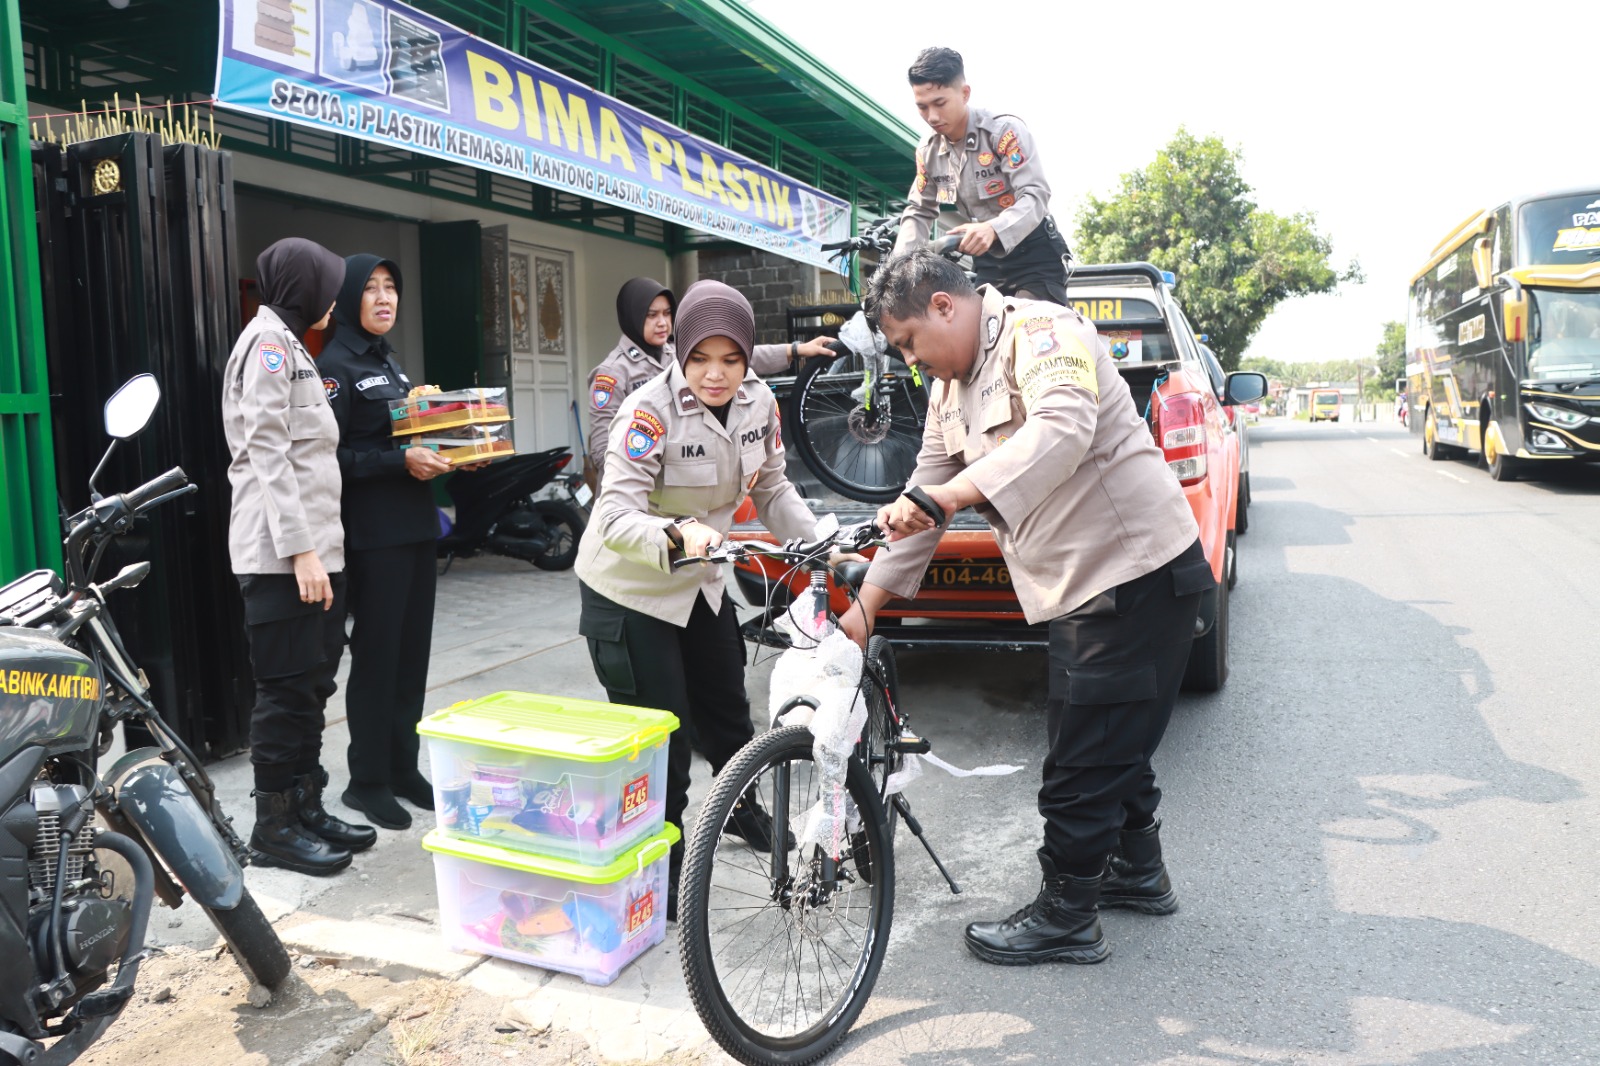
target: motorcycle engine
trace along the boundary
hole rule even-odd
[[[48,979],[54,972],[53,941],[60,944],[63,962],[74,983],[74,1000],[103,984],[107,971],[123,954],[131,931],[132,911],[129,901],[109,897],[113,887],[110,875],[99,870],[92,847],[95,831],[92,819],[82,827],[67,850],[60,925],[51,929],[52,903],[57,879],[61,821],[86,801],[88,791],[79,785],[59,785],[40,781],[33,786],[31,801],[38,814],[38,834],[28,860],[30,890],[29,925],[37,970]]]
[[[515,537],[530,538],[543,535],[545,531],[545,524],[539,513],[530,506],[522,504],[508,511],[496,524],[496,532]]]

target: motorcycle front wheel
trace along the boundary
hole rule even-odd
[[[246,887],[237,906],[227,910],[203,908],[228,945],[241,969],[255,982],[275,991],[283,984],[291,971],[291,960],[276,932]]]

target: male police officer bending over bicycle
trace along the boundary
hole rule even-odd
[[[894,256],[872,279],[866,302],[890,342],[935,377],[922,446],[911,481],[947,513],[973,505],[993,528],[1029,623],[1049,621],[1048,744],[1038,805],[1045,821],[1042,888],[1034,901],[1004,920],[969,924],[965,940],[977,956],[995,963],[1098,962],[1109,956],[1096,906],[1125,906],[1160,915],[1176,910],[1176,899],[1162,861],[1155,815],[1160,796],[1150,762],[1166,728],[1186,664],[1201,596],[1214,582],[1189,508],[1094,327],[1067,306],[1003,296],[988,285],[976,290],[959,267],[925,249]],[[924,510],[904,495],[878,512],[877,523],[903,544],[873,560],[858,604],[840,621],[863,644],[880,607],[893,596],[913,598],[941,534]]]

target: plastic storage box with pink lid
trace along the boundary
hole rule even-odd
[[[668,741],[679,720],[668,712],[579,699],[514,692],[501,692],[455,705],[420,721],[417,731],[427,740],[435,790],[438,832],[446,836],[603,868],[663,831]]]

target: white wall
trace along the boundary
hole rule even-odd
[[[644,275],[670,283],[668,257],[658,249],[589,232],[546,224],[412,192],[393,190],[367,182],[237,152],[234,156],[234,181],[394,216],[411,221],[381,221],[340,214],[336,208],[298,206],[273,199],[243,194],[239,198],[240,275],[253,277],[255,255],[280,237],[302,236],[318,241],[343,256],[366,251],[396,259],[409,285],[392,338],[408,374],[418,381],[424,364],[420,296],[415,287],[420,276],[416,223],[474,220],[485,226],[506,225],[511,239],[574,253],[573,299],[577,358],[575,396],[583,410],[588,372],[611,350],[619,333],[614,303],[617,290],[631,277]]]

